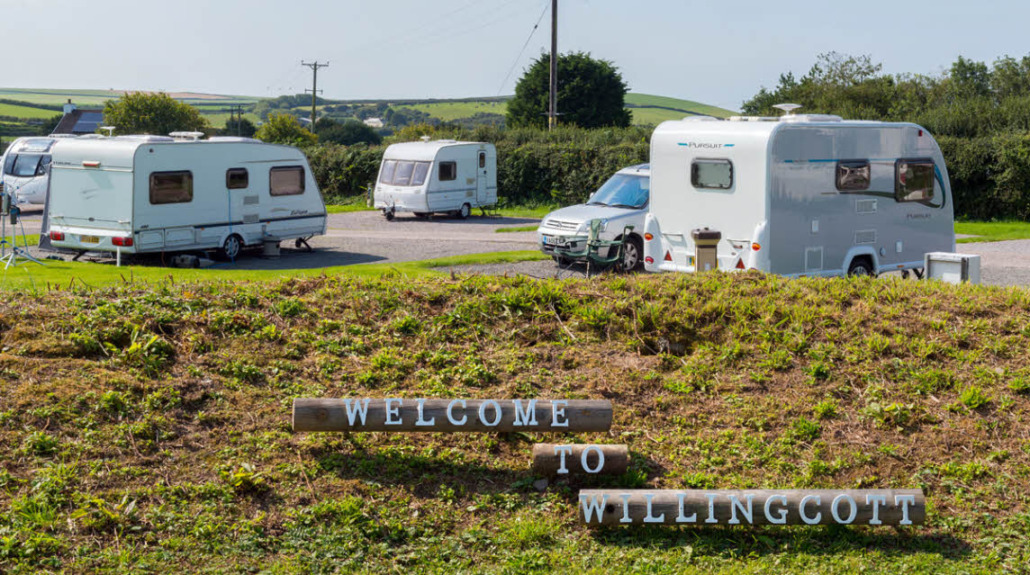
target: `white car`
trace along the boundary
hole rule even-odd
[[[604,224],[599,240],[620,240],[626,226],[634,226],[624,245],[624,254],[620,267],[628,272],[642,268],[644,222],[650,195],[650,164],[641,164],[622,169],[608,180],[583,204],[566,207],[550,213],[544,217],[537,231],[542,252],[553,257],[560,264],[570,264],[567,258],[554,252],[556,246],[575,251],[582,248],[581,242],[587,242],[589,231],[589,221],[600,218]]]
[[[2,160],[4,191],[9,194],[14,203],[42,205],[46,200],[51,159],[50,151],[56,139],[47,137],[31,137],[16,139],[7,149]]]

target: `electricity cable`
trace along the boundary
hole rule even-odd
[[[498,91],[497,96],[500,96],[504,88],[518,64],[539,26],[549,9],[549,3],[545,2],[544,8],[541,14],[526,40],[519,53],[501,84]]]

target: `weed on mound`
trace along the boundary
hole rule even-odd
[[[0,308],[0,570],[7,572],[170,571],[371,572],[416,571],[536,572],[845,571],[875,565],[878,570],[1015,571],[1030,563],[1030,293],[1021,290],[882,279],[789,280],[750,273],[554,281],[485,277],[442,279],[319,277],[275,282],[179,283],[8,295]],[[929,501],[927,525],[917,529],[852,527],[587,529],[578,518],[576,491],[589,486],[669,489],[923,488]],[[423,397],[611,399],[616,411],[611,434],[294,434],[290,427],[290,405],[296,397]],[[540,493],[528,465],[533,441],[627,443],[634,458],[621,477],[559,480]]]

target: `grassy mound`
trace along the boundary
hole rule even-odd
[[[1030,293],[896,280],[786,280],[751,273],[554,282],[499,278],[417,279],[304,278],[273,283],[230,282],[111,288],[8,296],[0,306],[0,571],[348,572],[353,571],[634,572],[887,571],[987,572],[1023,569],[1030,561]],[[924,488],[928,498],[928,525],[918,529],[852,527],[586,529],[577,521],[576,491],[588,485],[669,488]],[[353,397],[609,398],[616,406],[614,430],[604,435],[293,434],[289,426],[290,400],[298,396]],[[528,464],[532,440],[628,442],[633,456],[630,472],[619,478],[561,481],[538,493]]]

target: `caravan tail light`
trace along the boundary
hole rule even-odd
[[[134,242],[132,237],[113,237],[112,240],[112,245],[120,247],[132,247]]]
[[[760,251],[761,247],[761,246],[759,243],[755,242],[756,243],[752,243],[751,247],[753,251]]]
[[[65,238],[65,233],[56,231],[51,231],[49,234],[50,239],[53,241],[63,241]]]
[[[644,235],[644,239],[647,241],[651,241],[654,239],[653,235],[649,233],[645,233]]]
[[[99,168],[102,162],[98,161],[91,161],[87,160],[82,162],[82,166],[88,168]]]
[[[667,251],[664,258],[664,261],[673,261],[671,254],[671,252]]]
[[[742,259],[738,259],[737,266],[736,264],[736,269],[742,269],[740,270],[746,269],[744,262],[743,263]]]
[[[654,259],[652,257],[648,256],[646,257],[645,258],[645,263],[649,264],[653,264],[654,263]]]

